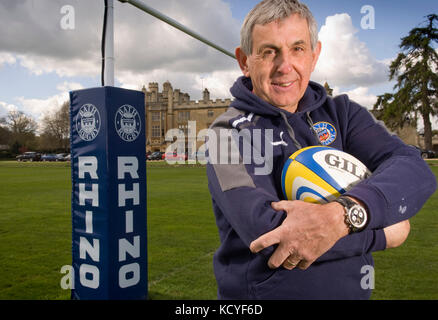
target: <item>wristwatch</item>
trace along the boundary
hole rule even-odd
[[[345,213],[344,218],[345,216],[345,222],[349,230],[349,234],[360,231],[364,228],[366,224],[368,219],[368,215],[366,209],[362,206],[349,198],[345,196],[341,196],[333,201],[340,203],[344,207]]]

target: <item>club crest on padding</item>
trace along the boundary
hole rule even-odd
[[[133,106],[127,104],[122,106],[117,110],[115,118],[115,124],[116,130],[121,139],[127,142],[135,141],[140,133],[141,129],[141,121],[139,115],[137,111]]]

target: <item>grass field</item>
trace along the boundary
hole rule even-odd
[[[0,162],[0,299],[69,299],[70,292],[60,288],[61,272],[62,265],[71,265],[70,163],[32,163]],[[216,299],[216,285],[212,268],[212,256],[219,242],[208,190],[204,166],[170,166],[160,162],[148,163],[148,248],[149,270],[149,295],[151,299]],[[436,193],[417,216],[411,219],[411,233],[407,241],[402,247],[374,254],[376,267],[375,289],[372,299],[438,299],[438,223],[435,216],[438,206],[438,194]],[[433,166],[432,170],[438,177],[438,166]]]

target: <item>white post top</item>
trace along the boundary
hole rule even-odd
[[[104,73],[104,86],[114,86],[114,17],[114,5],[113,0],[107,0],[107,10],[105,38],[105,53],[104,62],[105,66]]]

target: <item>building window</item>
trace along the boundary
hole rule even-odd
[[[153,122],[154,121],[160,121],[160,113],[158,112],[152,112],[151,117]]]
[[[181,130],[184,134],[186,137],[188,134],[188,125],[180,125],[178,126],[179,130]]]
[[[190,111],[181,111],[179,112],[178,113],[178,120],[179,122],[188,121],[190,118]]]
[[[208,110],[207,115],[207,117],[213,117],[214,115],[214,111],[212,110]]]
[[[160,126],[152,126],[152,137],[161,137],[160,132],[161,134]]]

